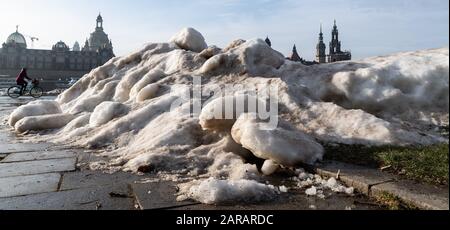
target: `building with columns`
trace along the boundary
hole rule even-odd
[[[81,49],[77,41],[71,50],[68,45],[62,41],[57,42],[50,50],[46,50],[29,48],[24,35],[20,33],[18,27],[7,39],[0,49],[0,76],[14,78],[22,68],[27,68],[30,77],[40,79],[44,88],[50,89],[55,88],[57,83],[63,81],[68,81],[72,78],[79,78],[97,67],[102,65],[114,56],[113,47],[112,43],[108,36],[104,31],[103,26],[103,18],[99,15],[96,22],[97,22],[95,30],[86,41],[85,46]]]

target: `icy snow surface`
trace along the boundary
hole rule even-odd
[[[449,93],[449,57],[447,48],[400,53],[354,61],[308,66],[286,60],[282,54],[272,49],[262,39],[236,40],[224,49],[207,45],[204,38],[198,31],[188,28],[175,35],[169,43],[148,43],[141,49],[126,56],[114,58],[92,71],[53,101],[37,101],[16,109],[9,118],[9,124],[19,132],[47,130],[45,135],[34,137],[33,141],[50,141],[84,147],[99,148],[109,160],[91,164],[94,169],[117,169],[136,172],[152,172],[165,178],[179,178],[188,182],[182,185],[180,197],[195,199],[205,203],[219,203],[267,200],[280,191],[289,191],[287,187],[277,188],[260,182],[268,175],[274,174],[280,167],[294,167],[300,163],[313,163],[323,157],[322,143],[336,143],[372,145],[425,145],[448,141],[435,132],[435,127],[448,125]],[[298,187],[307,188],[306,194],[322,196],[323,189],[352,194],[352,189],[341,186],[335,180],[319,181],[307,175],[299,175]],[[261,108],[275,109],[276,117],[260,118]],[[264,163],[261,170],[253,163],[257,157]],[[200,96],[195,83],[200,80],[202,84]],[[198,94],[199,100],[189,100],[189,96]],[[226,114],[230,108],[235,110],[230,114]],[[249,102],[256,98],[255,105]]]

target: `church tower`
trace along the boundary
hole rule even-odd
[[[319,43],[317,44],[316,51],[316,62],[321,63],[326,63],[326,46],[324,42],[323,35],[322,25],[320,26]]]
[[[96,28],[96,30],[103,30],[103,19],[101,15],[102,14],[99,14],[96,21],[97,21]]]
[[[291,56],[288,58],[292,61],[297,62],[301,62],[302,60],[297,51],[296,45],[294,45],[293,48]]]
[[[345,61],[350,60],[352,56],[350,51],[342,51],[341,48],[341,41],[339,41],[339,32],[337,27],[336,20],[334,20],[334,24],[332,32],[332,39],[330,43],[328,59],[328,62],[332,63],[333,62]]]
[[[332,41],[330,43],[330,54],[334,54],[342,52],[341,51],[341,42],[339,40],[339,32],[337,28],[336,20],[334,20],[334,24],[332,32]]]

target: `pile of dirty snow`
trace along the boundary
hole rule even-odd
[[[181,178],[188,183],[183,184],[180,197],[191,198],[205,203],[256,202],[272,198],[281,190],[261,182],[281,168],[294,167],[302,163],[312,164],[323,158],[323,143],[375,145],[427,145],[448,141],[436,132],[437,128],[448,125],[449,91],[449,61],[448,48],[402,53],[354,61],[308,66],[286,60],[282,54],[272,49],[262,39],[236,40],[223,49],[213,46],[208,46],[202,34],[189,27],[176,35],[167,43],[150,43],[124,57],[116,57],[87,74],[54,101],[38,101],[19,107],[9,116],[9,125],[19,132],[46,130],[45,135],[35,137],[33,141],[50,141],[74,146],[99,149],[109,159],[105,162],[93,162],[91,168],[108,170],[112,169],[168,175],[163,178]],[[342,187],[335,180],[321,181],[309,178],[307,194],[316,195],[327,189],[337,192],[351,193],[350,189]]]

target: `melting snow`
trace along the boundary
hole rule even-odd
[[[120,169],[128,171],[152,171],[165,178],[181,178],[192,181],[183,185],[181,198],[192,198],[205,203],[256,201],[271,199],[278,192],[286,192],[287,188],[279,188],[259,183],[264,177],[253,162],[257,157],[265,162],[261,170],[267,176],[282,167],[314,162],[322,158],[324,151],[320,143],[335,143],[377,145],[425,145],[448,141],[429,127],[448,125],[449,99],[448,95],[449,69],[448,48],[402,53],[354,61],[308,66],[286,60],[282,54],[272,49],[261,39],[234,41],[224,49],[207,45],[204,38],[198,31],[188,28],[175,35],[169,43],[151,43],[126,56],[115,58],[86,75],[54,101],[37,101],[18,108],[9,116],[9,125],[19,132],[53,129],[42,136],[34,137],[34,141],[44,140],[84,147],[109,147],[103,154],[110,157],[108,161],[91,165],[103,169]],[[308,195],[324,196],[323,190],[352,194],[354,189],[342,186],[333,178],[327,180],[299,171],[298,187],[305,188]],[[274,129],[269,128],[275,121],[254,117],[262,112],[254,108],[273,108],[277,114]],[[190,100],[189,96],[196,93],[194,83],[199,77],[202,83],[202,92],[198,102]],[[238,86],[224,92],[219,89],[226,84]],[[196,102],[204,105],[192,114],[185,112],[196,107]],[[235,110],[232,114],[215,113],[230,108]],[[277,93],[263,94],[272,87],[277,87]],[[257,107],[249,106],[255,96]]]

